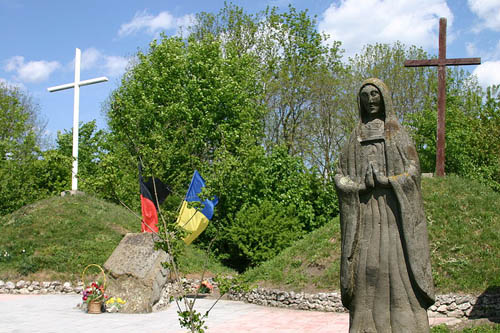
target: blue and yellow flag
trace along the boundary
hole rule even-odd
[[[199,173],[195,170],[188,190],[177,220],[177,224],[188,232],[190,234],[184,238],[184,242],[189,245],[195,239],[206,229],[208,222],[213,216],[214,212],[214,208],[218,202],[218,198],[216,197],[212,200],[206,200],[201,203],[205,206],[201,211],[195,208],[188,208],[188,202],[199,202],[201,201],[198,195],[201,193],[203,187],[205,187],[205,182]]]

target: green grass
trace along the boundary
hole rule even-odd
[[[442,292],[462,291],[473,292],[481,292],[490,287],[500,287],[500,266],[498,262],[500,255],[500,194],[476,182],[451,175],[444,178],[423,179],[422,190],[430,237],[430,243],[434,281],[437,289]]]
[[[203,271],[207,271],[208,276],[214,276],[218,274],[225,275],[237,275],[236,271],[223,265],[212,255],[207,255],[206,251],[191,245],[189,246],[185,246],[183,253],[177,257],[177,263],[181,271],[185,275],[191,275],[200,276]]]
[[[436,326],[431,328],[431,333],[449,333],[453,332],[472,333],[499,333],[500,331],[500,324],[485,324],[477,326],[460,329],[451,329],[445,325],[443,323],[442,325]]]
[[[312,232],[283,251],[277,256],[257,267],[249,270],[244,273],[244,278],[252,282],[259,282],[259,285],[278,288],[287,290],[302,291],[339,290],[339,284],[340,237],[339,222],[338,217],[331,222]]]
[[[9,215],[0,218],[0,279],[61,279],[76,280],[86,265],[92,263],[103,264],[126,232],[139,232],[140,224],[136,217],[123,207],[108,203],[88,195],[50,198],[25,207]],[[472,181],[450,175],[443,179],[436,178],[424,179],[422,183],[424,202],[429,228],[432,266],[437,293],[451,292],[480,293],[489,288],[500,288],[500,268],[497,261],[500,256],[500,194]],[[263,286],[298,291],[316,292],[339,290],[340,233],[338,217],[331,222],[307,235],[269,261],[244,273],[245,279]],[[207,263],[207,270],[212,273],[236,274],[199,249],[190,245],[178,259],[180,270],[185,274],[200,274]]]
[[[428,221],[433,274],[437,291],[441,293],[450,292],[479,293],[484,291],[489,287],[500,287],[500,274],[498,262],[500,255],[500,194],[478,183],[450,175],[443,179],[435,178],[423,179],[422,188],[425,209]],[[302,290],[314,292],[339,289],[340,234],[338,218],[323,227],[310,233],[274,258],[244,273],[246,279],[261,286],[297,291]]]
[[[13,213],[0,218],[0,279],[8,280],[25,279],[31,280],[54,279],[77,281],[86,265],[93,263],[102,265],[111,254],[126,233],[140,232],[140,222],[137,217],[125,208],[96,198],[89,195],[80,195],[76,196],[54,197],[24,207]],[[208,259],[208,269],[217,272],[231,272],[213,259],[207,257],[203,251],[189,246],[184,252],[180,271],[188,273],[199,270]]]

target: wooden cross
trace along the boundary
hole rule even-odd
[[[438,59],[412,60],[408,60],[404,62],[404,67],[413,67],[436,66],[438,67],[438,108],[437,131],[437,140],[436,167],[435,174],[440,177],[444,177],[445,151],[445,121],[446,99],[446,66],[471,65],[477,65],[481,63],[481,58],[462,58],[446,59],[446,30],[447,22],[446,18],[440,18],[439,33],[439,52]]]
[[[78,148],[79,114],[79,88],[82,86],[108,81],[108,78],[104,77],[80,81],[80,63],[81,53],[80,49],[76,48],[75,59],[75,79],[73,83],[66,84],[52,87],[48,88],[48,92],[52,92],[74,88],[74,102],[73,125],[73,147],[72,152],[73,156],[72,175],[72,191],[76,192],[78,188],[77,180],[78,164]]]

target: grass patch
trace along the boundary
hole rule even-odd
[[[207,252],[192,245],[185,247],[182,254],[177,257],[177,263],[182,273],[188,275],[200,276],[205,269],[208,272],[204,276],[214,276],[218,274],[227,275],[237,275],[236,271],[223,265],[212,255],[208,255]]]
[[[459,328],[455,329],[447,327],[445,324],[443,324],[431,328],[431,333],[449,333],[453,332],[472,333],[500,333],[500,324],[485,324],[472,327],[463,328]]]
[[[125,208],[96,198],[89,195],[75,195],[77,196],[53,197],[24,207],[13,213],[0,218],[0,278],[6,280],[78,280],[83,269],[90,263],[103,265],[126,233],[140,233],[140,221]],[[225,272],[224,267],[212,258],[207,258],[204,252],[189,245],[181,259],[180,271],[190,272],[201,267],[198,263],[208,261],[208,271]]]
[[[500,287],[500,274],[498,262],[500,255],[500,195],[489,188],[473,181],[451,175],[444,178],[423,178],[422,190],[430,237],[430,245],[433,274],[437,292],[442,293],[450,292],[481,293],[489,287]],[[338,217],[325,226],[312,232],[283,251],[278,256],[263,264],[244,273],[246,279],[263,287],[277,288],[287,290],[316,292],[330,290],[339,290],[340,248],[340,229]]]
[[[452,175],[445,178],[424,179],[422,185],[423,198],[429,231],[433,275],[436,289],[442,292],[464,292],[479,293],[490,287],[500,287],[500,267],[498,263],[500,256],[500,194],[479,183]]]
[[[339,220],[338,216],[329,223],[310,233],[301,239],[272,259],[255,268],[249,270],[244,273],[245,279],[252,282],[258,282],[260,286],[278,288],[286,290],[303,291],[339,290],[339,284],[340,239]]]

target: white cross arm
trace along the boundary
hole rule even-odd
[[[78,86],[84,86],[102,82],[104,82],[108,81],[108,77],[98,77],[100,78],[96,78],[82,81],[78,82]],[[70,84],[65,84],[57,86],[47,88],[48,92],[53,92],[68,89],[74,88],[75,87],[75,83],[68,83]]]

